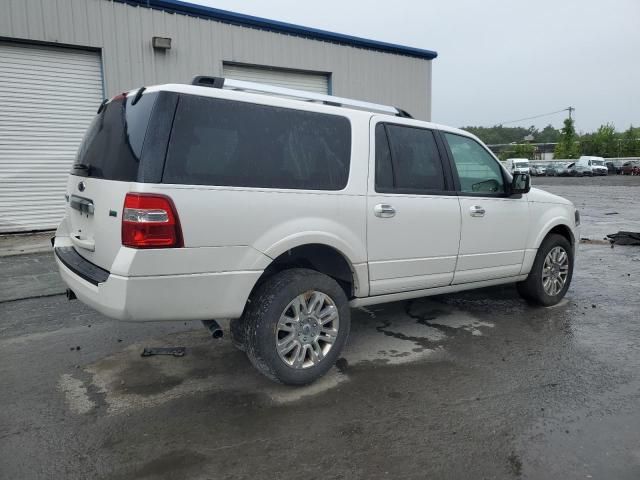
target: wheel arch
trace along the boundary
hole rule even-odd
[[[368,290],[368,278],[366,274],[366,263],[363,264],[365,268],[359,268],[342,250],[327,242],[299,242],[287,245],[288,248],[273,249],[267,253],[272,260],[257,281],[252,290],[256,289],[264,280],[281,271],[293,268],[305,268],[325,274],[337,281],[349,299],[353,298],[357,295],[362,296],[363,286]]]
[[[564,237],[568,240],[572,247],[575,247],[576,241],[574,233],[564,218],[558,218],[549,222],[540,232],[536,239],[534,248],[538,249],[546,237],[553,233],[558,234]]]

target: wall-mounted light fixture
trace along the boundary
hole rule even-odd
[[[161,50],[167,50],[171,49],[171,40],[173,39],[166,37],[159,37],[155,36],[153,37],[152,38],[152,45],[154,49]]]

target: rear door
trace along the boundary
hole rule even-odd
[[[423,289],[449,285],[453,279],[460,235],[460,209],[446,164],[442,162],[434,131],[405,124],[386,123],[373,117],[371,128],[369,191],[367,202],[367,242],[371,295]]]
[[[453,284],[459,284],[514,276],[519,274],[522,266],[529,225],[529,209],[526,195],[509,196],[506,192],[510,179],[498,162],[481,144],[472,138],[443,131],[442,136],[446,144],[457,188],[461,214],[461,232],[459,254]]]
[[[101,108],[88,129],[80,147],[67,184],[67,205],[66,210],[72,243],[79,254],[91,262],[109,271],[121,246],[121,218],[125,196],[131,189],[132,183],[144,179],[151,180],[151,166],[147,165],[146,173],[141,166],[143,154],[149,157],[152,149],[143,149],[149,123],[157,99],[160,93],[145,93],[136,103],[133,95],[116,97]],[[156,136],[163,130],[157,126],[148,129],[155,136],[154,149],[163,143]],[[164,157],[163,153],[157,159],[161,170]]]

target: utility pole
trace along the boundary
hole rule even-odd
[[[569,111],[569,118],[572,119],[572,113],[575,109],[574,107],[570,106],[566,109]]]

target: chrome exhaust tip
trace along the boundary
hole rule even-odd
[[[209,331],[213,339],[218,339],[223,337],[224,333],[222,329],[216,320],[204,320],[202,323]]]

